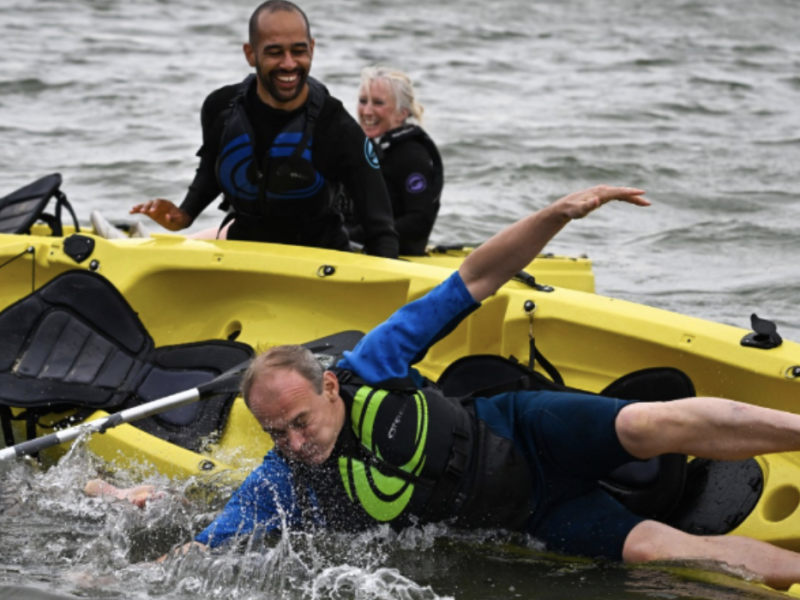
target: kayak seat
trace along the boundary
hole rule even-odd
[[[305,343],[302,345],[313,353],[324,369],[331,369],[342,358],[345,350],[352,350],[366,333],[356,330],[349,330],[341,332]]]
[[[56,173],[41,178],[0,199],[0,233],[15,234],[29,233],[32,226],[39,220],[45,221],[50,228],[53,236],[59,237],[63,235],[63,228],[61,216],[62,208],[66,208],[71,215],[74,223],[76,233],[80,231],[76,215],[66,196],[60,189],[62,178],[60,174]],[[52,215],[44,212],[52,197],[56,199],[55,211]]]
[[[601,486],[637,515],[661,521],[665,521],[675,510],[682,498],[686,485],[688,458],[685,454],[666,454],[643,461],[634,461],[620,467],[600,482]],[[696,396],[696,391],[690,378],[677,368],[659,367],[633,372],[618,379],[602,390],[601,395],[627,400],[656,401],[667,401]]]
[[[225,371],[251,358],[254,351],[245,344],[224,340],[211,340],[156,348],[153,340],[135,312],[119,292],[107,279],[91,271],[73,270],[62,274],[0,313],[0,416],[7,445],[13,445],[10,407],[24,410],[14,418],[26,421],[28,440],[37,434],[35,426],[42,416],[71,412],[62,424],[71,425],[99,409],[111,413],[195,387],[213,379]],[[194,403],[134,422],[140,429],[190,450],[199,450],[207,436],[221,432],[236,394],[219,394],[201,402]]]
[[[637,515],[664,521],[677,506],[684,489],[687,466],[687,456],[673,454],[658,457],[645,461],[633,461],[617,469],[599,483],[602,487]],[[450,365],[442,374],[437,382],[446,395],[460,398],[490,396],[509,391],[524,390],[541,390],[592,393],[558,384],[514,360],[494,355],[475,355],[461,358]],[[695,390],[690,378],[681,371],[671,368],[651,368],[629,374],[611,383],[599,395],[631,400],[662,401],[694,396]]]

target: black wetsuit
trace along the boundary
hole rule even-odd
[[[364,246],[369,254],[395,258],[398,253],[397,237],[393,229],[390,206],[382,176],[370,151],[372,147],[361,129],[339,102],[326,94],[308,147],[312,155],[311,163],[326,185],[333,188],[342,184],[352,198],[355,211],[364,226]],[[258,98],[255,84],[246,82],[223,87],[210,94],[204,102],[201,117],[204,143],[198,152],[200,163],[195,177],[181,206],[193,219],[224,191],[217,173],[218,163],[233,104],[238,100],[255,138],[254,166],[264,164],[264,157],[273,145],[278,134],[308,108],[309,103],[294,111],[284,111],[270,107]],[[268,218],[258,219],[240,213],[228,233],[229,239],[275,242],[345,250],[349,249],[349,242],[341,214],[331,201],[309,218],[275,227]],[[257,177],[251,168],[246,174],[250,184],[257,186]]]
[[[391,202],[395,229],[400,238],[400,255],[424,255],[439,209],[444,180],[442,161],[434,143],[419,126],[406,125],[382,135],[376,143],[381,169]],[[352,240],[363,244],[366,239],[365,230],[354,209],[345,209],[347,229]]]

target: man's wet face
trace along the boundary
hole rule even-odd
[[[321,393],[317,393],[312,384],[295,371],[288,369],[277,369],[257,380],[251,389],[249,400],[252,412],[262,427],[272,438],[280,454],[288,459],[308,464],[320,464],[330,456],[344,422],[344,407],[342,401],[328,384]],[[331,373],[325,377],[333,377]]]
[[[312,62],[314,41],[308,38],[306,23],[301,14],[295,11],[281,11],[271,12],[263,11],[259,17],[259,31],[257,43],[252,47],[252,57],[248,57],[255,69],[261,87],[269,97],[261,99],[275,107],[289,110],[299,107],[305,99],[298,101],[305,88]]]

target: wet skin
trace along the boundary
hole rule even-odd
[[[243,49],[248,62],[256,71],[258,81],[257,89],[260,100],[273,107],[284,110],[293,110],[303,105],[308,95],[307,81],[313,57],[314,40],[308,37],[308,33],[304,19],[298,12],[281,10],[273,12],[263,11],[259,17],[258,39],[255,45],[245,43]]]
[[[390,85],[387,81],[379,79],[369,83],[369,90],[362,86],[359,92],[357,111],[359,123],[367,136],[372,139],[379,137],[389,131],[402,125],[409,114],[407,109],[398,111],[396,99]]]
[[[339,394],[338,380],[331,372],[325,372],[323,376],[323,389],[318,393],[309,381],[292,369],[279,368],[259,377],[251,389],[249,399],[251,411],[261,426],[272,438],[279,452],[288,459],[308,464],[320,464],[330,456],[345,420],[345,406]]]

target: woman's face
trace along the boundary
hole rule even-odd
[[[370,81],[368,91],[363,85],[360,90],[357,110],[359,122],[368,138],[372,139],[380,136],[387,132],[400,126],[408,116],[408,110],[397,111],[397,104],[389,84],[384,80]]]

